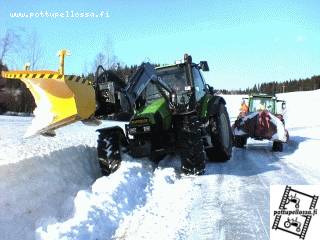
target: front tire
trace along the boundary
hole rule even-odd
[[[207,149],[207,155],[209,161],[213,161],[224,162],[230,159],[232,154],[232,132],[228,113],[224,104],[220,104],[217,112],[214,116],[210,117],[211,139],[213,147]]]
[[[186,118],[183,124],[183,128],[180,133],[179,139],[181,146],[181,168],[183,173],[188,174],[202,175],[205,171],[205,159],[206,161],[205,155],[204,146],[201,134],[201,126],[200,122],[196,116]]]
[[[123,138],[124,136],[123,132],[117,129],[109,131],[104,132],[102,131],[101,130],[98,139],[98,145],[97,147],[99,164],[101,169],[102,175],[107,176],[114,172],[120,167],[121,161],[121,146],[123,142]]]

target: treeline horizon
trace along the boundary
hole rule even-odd
[[[30,92],[22,81],[13,79],[6,80],[0,77],[0,114],[3,114],[7,112],[11,112],[32,113],[36,105]],[[320,89],[320,74],[306,79],[289,80],[282,82],[269,82],[257,84],[250,88],[234,90],[220,89],[216,89],[219,93],[232,95],[239,94],[243,94],[262,93],[274,95],[273,94],[300,91],[308,91]],[[138,67],[138,65],[133,65],[131,66],[118,64],[109,70],[113,71],[113,72],[122,79],[126,81],[129,77]],[[93,81],[94,77],[94,73],[89,73],[86,75],[81,75]],[[0,71],[9,70],[0,60]]]
[[[218,91],[224,94],[233,94],[231,95],[240,94],[244,94],[263,93],[273,95],[280,93],[294,92],[299,91],[308,91],[320,89],[320,75],[316,75],[309,78],[288,80],[283,82],[276,82],[278,81],[269,82],[258,84],[254,84],[254,86],[250,88],[250,87],[245,88],[247,89],[239,89],[233,90],[221,89]]]

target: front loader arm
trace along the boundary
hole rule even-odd
[[[151,82],[155,84],[159,90],[163,93],[162,89],[164,89],[170,94],[174,93],[170,86],[165,83],[162,79],[158,77],[156,72],[153,66],[149,63],[143,63],[139,68],[137,71],[129,81],[127,88],[126,87],[125,92],[128,98],[131,105],[133,106],[135,102],[146,88],[149,83]],[[167,98],[167,97],[164,93],[164,97]]]
[[[97,104],[97,110],[95,115],[98,117],[105,116],[114,113],[118,113],[123,112],[132,113],[135,108],[139,105],[139,99],[150,82],[156,85],[160,93],[169,101],[171,101],[162,89],[166,90],[169,94],[173,93],[172,89],[163,81],[158,77],[154,68],[150,63],[143,63],[132,76],[126,84],[120,79],[116,76],[110,71],[106,71],[100,65],[97,70],[101,70],[101,72],[97,71],[95,78],[95,85]],[[123,97],[119,97],[120,94]]]
[[[127,86],[124,90],[125,93],[129,101],[131,106],[134,106],[135,102],[139,97],[145,89],[150,82],[151,81],[156,79],[157,77],[154,67],[149,63],[143,63],[138,69],[135,73],[130,79]]]

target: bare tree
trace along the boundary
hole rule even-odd
[[[115,56],[113,48],[113,44],[110,38],[107,38],[107,39],[101,52],[98,53],[95,58],[93,65],[93,72],[95,72],[96,68],[100,65],[102,65],[105,69],[109,70],[112,69],[116,69],[118,66],[118,58]]]
[[[41,45],[39,40],[38,35],[36,32],[34,32],[30,34],[27,37],[25,45],[26,45],[26,51],[24,59],[30,64],[30,69],[34,70],[36,68],[40,67],[39,64],[40,66],[43,57],[43,53]]]
[[[8,29],[5,34],[3,38],[0,38],[0,62],[3,63],[4,63],[4,59],[7,57],[10,52],[11,51],[15,49],[15,45],[20,41],[20,36],[17,34],[12,30]]]
[[[97,54],[95,58],[93,67],[93,71],[95,71],[99,65],[104,66],[102,67],[106,67],[106,56],[102,53],[101,52]]]
[[[105,67],[108,69],[113,69],[117,67],[117,60],[118,60],[114,53],[113,43],[111,39],[108,37],[104,44],[103,51],[105,55]]]
[[[5,61],[6,65],[15,68],[21,68],[26,61],[30,62],[31,68],[35,68],[39,64],[42,54],[41,48],[36,33],[28,35],[23,29],[16,29],[15,31],[11,30],[7,30],[3,38],[0,38],[0,66],[1,62]],[[10,111],[19,112],[30,112],[34,109],[35,105],[34,100],[30,92],[25,85],[25,84],[18,80],[12,79],[4,82],[1,94],[3,99],[1,101],[4,108]],[[20,63],[23,61],[23,64]]]

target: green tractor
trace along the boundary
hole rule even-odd
[[[282,107],[282,111],[285,107],[285,101],[281,100],[278,100],[276,96],[264,94],[259,93],[261,94],[255,94],[251,95],[247,98],[243,98],[246,99],[248,99],[249,105],[249,112],[254,112],[264,110],[266,110],[275,115],[279,114],[280,111],[277,109],[279,108],[278,103],[281,103]]]
[[[246,98],[242,98],[242,110],[239,115],[233,126],[232,126],[234,138],[234,146],[238,148],[243,148],[247,144],[247,140],[249,137],[256,140],[265,140],[265,139],[273,141],[272,150],[276,152],[280,152],[283,151],[283,143],[288,142],[289,136],[288,130],[285,127],[284,115],[286,111],[286,102],[279,99],[275,96],[259,93],[261,94],[253,94]],[[243,108],[245,104],[246,108]]]
[[[111,72],[99,67],[97,71],[94,84],[98,106],[96,112],[96,117],[114,114],[119,117],[124,113],[131,115],[129,123],[125,125],[125,130],[117,126],[99,129],[98,150],[99,161],[103,175],[108,175],[116,170],[119,166],[124,152],[134,157],[149,157],[153,162],[158,162],[168,154],[179,154],[181,158],[181,168],[184,174],[204,174],[206,161],[226,161],[231,158],[232,150],[232,133],[228,113],[225,106],[226,102],[222,97],[216,95],[212,87],[205,83],[201,71],[210,71],[206,61],[202,61],[198,64],[193,63],[190,55],[184,54],[184,61],[173,65],[155,68],[148,63],[143,63],[126,84]]]
[[[198,64],[193,63],[191,56],[185,54],[184,60],[174,65],[156,68],[149,63],[143,63],[127,82],[121,79],[112,71],[106,71],[102,66],[98,66],[93,81],[80,76],[64,74],[64,58],[68,52],[64,49],[59,52],[60,62],[59,71],[45,70],[34,70],[2,71],[1,76],[7,79],[19,79],[26,84],[35,100],[38,110],[35,116],[36,122],[42,122],[33,126],[27,136],[39,134],[53,137],[56,129],[80,120],[87,124],[98,124],[97,119],[103,119],[126,120],[130,122],[123,129],[117,126],[99,129],[98,150],[99,161],[103,175],[108,175],[116,170],[120,165],[123,151],[134,157],[147,157],[156,162],[160,161],[166,154],[179,154],[181,158],[181,169],[188,174],[202,174],[205,170],[205,161],[225,161],[230,159],[232,151],[232,133],[228,114],[225,107],[226,101],[221,97],[216,95],[212,87],[205,83],[201,71],[210,71],[206,61],[202,61]]]

